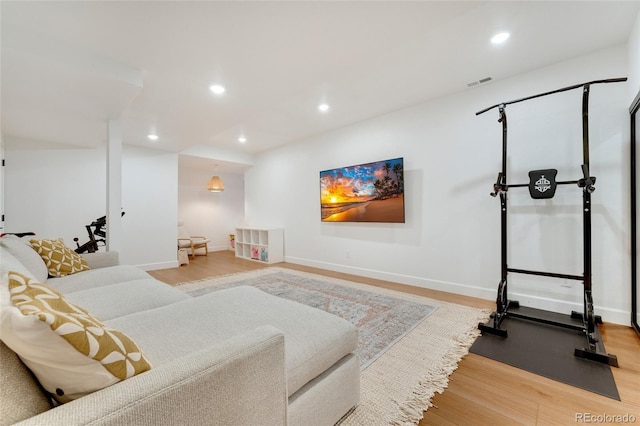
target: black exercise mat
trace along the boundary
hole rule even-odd
[[[574,349],[586,347],[586,339],[583,333],[573,330],[508,316],[503,320],[501,328],[508,330],[508,337],[505,338],[486,333],[479,337],[470,348],[470,352],[493,359],[536,374],[614,399],[621,400],[609,365],[573,356]],[[573,322],[570,316],[520,306],[519,311],[535,317],[553,317],[557,321],[561,316],[562,322]],[[604,352],[604,345],[600,345],[600,349]]]

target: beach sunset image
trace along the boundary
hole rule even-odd
[[[327,222],[389,222],[404,223],[404,195],[403,158],[394,159],[328,170],[320,172],[321,202],[321,220]]]

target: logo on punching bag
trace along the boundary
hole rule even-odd
[[[551,182],[542,175],[535,183],[535,189],[542,193],[546,192],[547,190],[551,189]]]

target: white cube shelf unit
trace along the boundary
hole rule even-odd
[[[284,261],[284,252],[283,229],[279,228],[236,228],[235,241],[235,253],[236,257],[252,260],[265,263],[276,263]]]

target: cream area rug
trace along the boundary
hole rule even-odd
[[[476,309],[358,283],[279,267],[271,267],[258,270],[178,284],[178,288],[196,297],[210,292],[241,285],[251,285],[271,294],[321,309],[349,320],[358,327],[359,346],[356,352],[361,362],[361,403],[340,421],[340,425],[417,425],[422,418],[436,392],[441,393],[447,386],[449,377],[479,335],[477,323],[488,320],[490,311]]]

